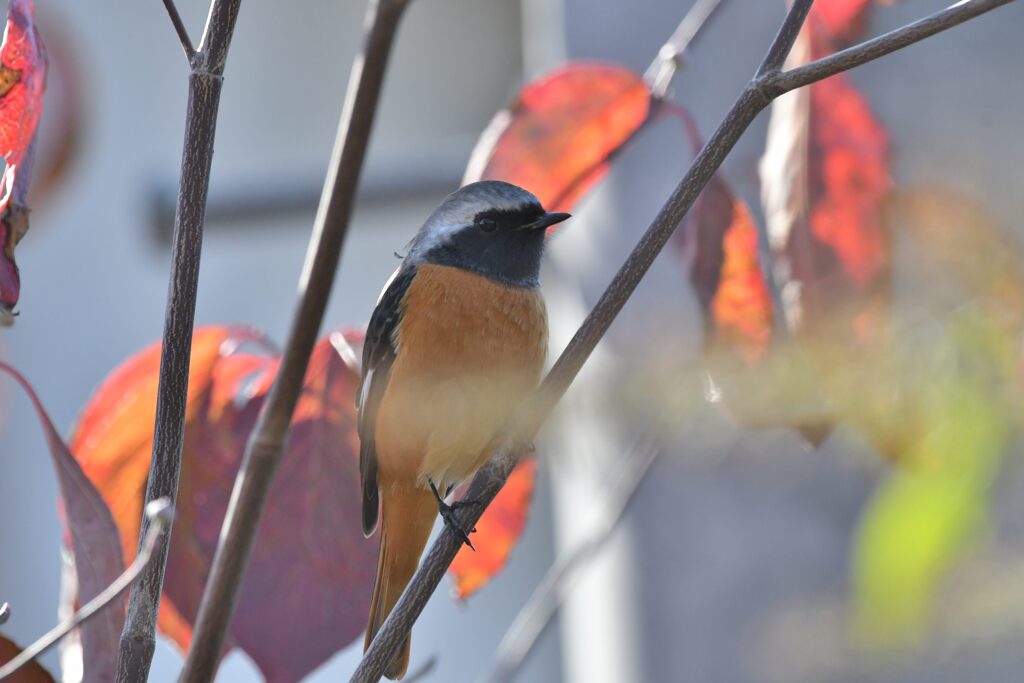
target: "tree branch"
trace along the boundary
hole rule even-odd
[[[1009,0],[971,0],[958,3],[918,21],[828,56],[787,71],[781,72],[769,77],[766,84],[773,96],[804,86],[879,58],[1013,1]]]
[[[618,526],[660,450],[658,445],[652,444],[638,449],[607,478],[600,496],[602,516],[592,530],[589,537],[570,551],[559,556],[513,622],[500,643],[490,672],[481,679],[492,683],[508,683],[512,681],[566,597],[581,569],[596,556]]]
[[[145,514],[150,523],[149,529],[141,545],[139,553],[129,567],[105,589],[71,616],[25,649],[6,664],[0,668],[0,681],[10,676],[54,645],[74,629],[116,600],[135,580],[149,564],[153,558],[155,548],[170,526],[173,515],[173,509],[167,499],[160,499],[147,504]],[[0,612],[4,611],[8,604],[4,603],[0,608]]]
[[[151,466],[146,493],[146,502],[166,497],[173,506],[176,499],[180,471],[192,337],[205,212],[224,65],[241,0],[213,0],[199,51],[192,57],[181,172],[172,249],[172,264],[166,304]],[[128,612],[119,647],[117,683],[143,683],[147,678],[155,646],[154,634],[166,563],[169,533],[157,545],[155,556],[131,591]],[[144,516],[140,534],[140,551],[150,523]]]
[[[645,73],[644,78],[653,96],[661,98],[666,96],[670,85],[678,70],[682,65],[686,51],[693,40],[720,4],[722,0],[696,0],[669,39],[659,50],[658,55]]]
[[[189,63],[191,65],[196,52],[194,48],[185,26],[173,0],[164,0],[164,4],[167,12],[180,41],[184,52]]]
[[[786,58],[789,54],[797,38],[811,8],[813,0],[793,0],[787,15],[757,72],[757,77],[761,77],[768,73],[778,71],[782,66]]]
[[[231,497],[211,571],[200,606],[191,647],[180,679],[181,683],[197,683],[213,679],[269,489],[288,436],[292,416],[299,396],[311,353],[323,319],[352,212],[355,197],[393,39],[408,0],[370,0],[363,53],[353,65],[331,161],[300,281],[300,297],[278,373],[252,434]]]
[[[475,477],[465,497],[484,503],[456,512],[460,527],[471,529],[500,489],[536,431],[565,391],[696,199],[734,145],[756,116],[775,97],[793,88],[820,80],[836,72],[809,73],[798,83],[769,87],[778,77],[778,69],[785,59],[811,4],[811,0],[795,0],[758,73],[742,92],[616,275],[544,380],[535,398],[529,401],[513,416],[506,437],[488,462]],[[377,634],[351,678],[352,683],[374,683],[379,680],[389,659],[405,638],[460,548],[462,542],[445,526],[396,606]],[[860,64],[893,51],[889,46],[909,44],[906,34],[919,35],[920,29],[913,24],[885,35],[880,45],[876,42],[870,53],[850,64]],[[972,16],[1013,0],[967,0],[960,7],[974,7]],[[937,29],[948,28],[968,19],[967,9],[960,19]]]

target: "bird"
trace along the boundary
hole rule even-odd
[[[547,228],[571,217],[568,213],[546,212],[538,198],[523,188],[501,181],[489,180],[469,183],[446,197],[415,234],[400,265],[384,287],[369,321],[362,351],[361,380],[357,400],[363,532],[369,538],[380,521],[380,548],[363,651],[367,649],[415,572],[437,515],[470,547],[468,534],[451,516],[455,509],[470,502],[448,504],[443,500],[457,484],[471,477],[490,455],[506,419],[536,389],[546,357],[548,338],[547,313],[538,282]],[[386,666],[385,676],[396,681],[406,673],[411,643],[408,637]]]

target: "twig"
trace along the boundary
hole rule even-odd
[[[0,605],[0,625],[4,624],[10,619],[11,613],[9,603],[5,602]]]
[[[939,11],[925,18],[833,54],[790,70],[778,73],[768,78],[766,86],[773,97],[798,88],[850,69],[891,53],[999,7],[1008,4],[1014,0],[966,0]]]
[[[644,79],[654,97],[662,98],[666,96],[670,85],[679,68],[683,65],[685,54],[691,43],[709,18],[720,5],[721,0],[696,0],[669,39],[659,50],[657,56],[645,73]]]
[[[241,0],[213,0],[199,50],[192,58],[181,173],[172,250],[172,266],[166,304],[151,466],[146,493],[146,502],[166,497],[174,505],[177,494],[181,461],[191,348],[205,209],[207,199],[217,117],[226,57]],[[170,530],[156,547],[155,556],[131,591],[127,616],[119,645],[117,683],[143,683],[147,678],[155,646],[154,634],[163,582],[170,534]],[[139,544],[147,535],[148,519],[143,517]]]
[[[592,530],[590,536],[570,551],[559,556],[514,620],[500,643],[490,672],[481,679],[490,683],[507,683],[513,680],[540,637],[560,607],[582,568],[598,554],[619,524],[659,452],[659,445],[653,444],[634,451],[607,479],[600,496],[602,517]]]
[[[834,72],[811,72],[799,83],[777,84],[778,72],[766,70],[762,64],[753,80],[749,83],[693,162],[683,178],[546,377],[535,398],[525,403],[511,420],[508,434],[490,460],[475,477],[466,496],[483,504],[456,512],[460,527],[471,529],[499,491],[536,431],[565,391],[700,193],[744,131],[773,98],[793,88],[825,78]],[[429,550],[423,563],[365,654],[350,680],[354,683],[377,682],[388,661],[405,638],[460,548],[462,542],[446,527]],[[812,0],[795,0],[765,60],[781,64],[786,57],[782,46],[791,45],[799,29],[799,19],[805,17]],[[981,13],[1012,0],[969,0],[961,6],[983,6],[969,13],[964,10],[941,28],[949,28]],[[888,34],[883,46],[876,45],[871,54],[854,63],[858,64],[888,53],[888,40],[906,45],[905,32],[917,34],[919,30],[913,24]]]
[[[251,435],[230,501],[209,578],[203,594],[193,638],[180,681],[190,683],[212,680],[221,656],[221,652],[270,485],[286,441],[293,412],[300,393],[310,357],[324,315],[347,230],[390,51],[397,27],[408,0],[372,0],[369,5],[363,54],[354,61],[331,162],[300,282],[300,296],[282,361],[265,406]]]
[[[145,513],[150,525],[136,558],[127,569],[104,590],[70,617],[59,624],[0,668],[0,680],[5,679],[46,651],[74,629],[113,602],[129,587],[149,564],[154,555],[154,551],[158,543],[169,529],[173,515],[173,509],[167,499],[160,499],[147,504]],[[6,602],[0,612],[7,607]]]
[[[164,4],[170,19],[181,43],[183,50],[190,65],[196,53],[185,26],[173,0],[164,0]]]
[[[813,0],[798,1],[793,2],[782,24],[765,57],[759,67],[755,78],[759,78],[769,73],[778,71],[782,66],[790,52],[800,32],[813,3]]]

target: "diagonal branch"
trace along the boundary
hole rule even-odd
[[[241,0],[213,0],[199,50],[190,61],[189,92],[172,250],[172,263],[166,302],[151,466],[146,493],[146,503],[166,497],[172,505],[176,501],[181,464],[191,348],[204,221],[224,67]],[[143,683],[147,678],[155,647],[155,630],[169,543],[169,533],[158,542],[153,559],[131,591],[127,616],[119,645],[116,683]],[[145,516],[141,525],[140,547],[146,537],[150,522]]]
[[[516,617],[500,643],[490,672],[481,679],[490,683],[511,683],[532,650],[560,607],[578,574],[599,552],[618,526],[660,450],[659,445],[651,444],[637,450],[608,477],[598,498],[602,501],[600,519],[586,539],[570,551],[559,556]]]
[[[774,97],[776,89],[779,94],[804,86],[879,58],[1011,2],[1014,0],[971,0],[957,3],[918,21],[825,57],[768,78],[768,87]]]
[[[190,66],[196,53],[185,26],[173,0],[164,0],[164,4],[170,19],[181,43],[183,49]]]
[[[137,556],[128,568],[104,590],[70,617],[59,624],[0,668],[0,681],[5,679],[46,651],[74,629],[116,600],[135,580],[149,564],[154,555],[155,548],[168,529],[173,515],[173,509],[167,499],[159,499],[146,506],[146,517],[151,523]],[[4,602],[3,609],[8,606]]]
[[[266,404],[250,437],[228,508],[209,577],[200,606],[191,647],[180,679],[181,683],[194,683],[213,680],[271,482],[282,454],[311,353],[323,319],[352,212],[356,191],[397,26],[409,0],[370,0],[363,52],[353,65],[331,161],[300,281],[300,297],[280,366]]]
[[[835,72],[808,72],[803,82],[770,88],[810,6],[810,0],[796,0],[756,76],[743,91],[702,150],[583,323],[544,381],[535,398],[527,402],[512,418],[508,434],[490,460],[475,477],[466,496],[483,504],[457,512],[459,527],[472,528],[504,483],[534,434],[559,400],[702,190],[740,137],[757,115],[779,94],[826,77]],[[446,526],[432,547],[396,606],[374,639],[351,678],[352,683],[372,683],[379,680],[389,659],[405,638],[460,548],[461,543]],[[859,64],[889,53],[897,46],[908,44],[906,36],[922,35],[917,25],[912,24],[884,36],[881,44],[875,42],[870,54],[849,64]],[[1012,0],[967,0],[960,7],[971,7],[938,30],[952,27],[981,12]]]

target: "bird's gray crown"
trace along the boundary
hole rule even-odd
[[[543,214],[543,209],[537,197],[523,188],[503,181],[487,180],[471,183],[448,195],[425,222],[411,244],[407,259],[414,263],[419,261],[433,249],[443,244],[460,231],[472,226],[477,216],[490,211],[513,213],[517,212]]]

